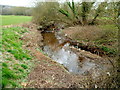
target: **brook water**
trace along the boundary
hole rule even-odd
[[[76,53],[71,50],[71,46],[69,46],[69,43],[65,43],[63,43],[66,42],[65,41],[64,38],[59,36],[52,32],[46,32],[42,33],[42,35],[44,40],[44,44],[43,51],[51,58],[57,62],[63,65],[67,68],[69,72],[76,74],[83,74],[87,73],[94,68],[99,67],[99,65],[95,64],[97,63],[91,62],[89,58],[84,58],[85,60],[81,62],[80,63],[80,58]],[[98,68],[102,70],[105,67],[100,67],[102,68]]]

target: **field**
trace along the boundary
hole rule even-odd
[[[23,49],[22,46],[25,43],[18,38],[21,38],[21,35],[29,31],[25,28],[17,27],[12,27],[10,28],[2,28],[2,40],[0,40],[0,47],[4,47],[0,49],[1,52],[3,52],[3,56],[4,62],[2,64],[2,87],[21,87],[20,83],[24,82],[25,81],[24,77],[25,78],[29,72],[32,62],[31,64],[31,55],[30,55],[28,50]],[[4,16],[0,16],[0,19],[2,19],[2,25],[0,22],[0,25],[4,26],[7,25],[13,25],[23,23],[30,22],[32,18],[33,17],[27,16],[20,16],[6,15],[2,15]]]
[[[21,87],[20,84],[21,82],[25,82],[23,81],[25,77],[26,77],[29,72],[29,70],[31,66],[31,57],[28,50],[23,49],[22,46],[25,43],[18,38],[21,38],[21,35],[29,31],[26,30],[28,29],[17,27],[13,27],[11,28],[3,28],[2,39],[1,41],[0,39],[0,48],[1,46],[4,47],[0,49],[0,52],[1,50],[3,54],[3,58],[4,62],[2,64],[2,87]]]
[[[17,24],[21,23],[30,22],[32,18],[31,16],[21,16],[7,15],[2,15],[1,17],[0,15],[0,19],[2,19],[2,26],[6,25]]]

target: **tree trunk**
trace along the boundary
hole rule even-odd
[[[87,15],[89,11],[89,7],[90,8],[88,3],[86,2],[82,2],[82,24],[85,25],[87,24]]]
[[[94,25],[94,23],[96,20],[96,19],[99,15],[100,14],[96,14],[96,15],[92,21],[92,22],[88,24],[90,25]]]
[[[86,16],[83,16],[82,19],[82,24],[85,25],[87,24],[87,21]]]

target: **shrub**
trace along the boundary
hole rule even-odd
[[[37,23],[38,24],[43,24],[50,21],[58,20],[59,19],[59,15],[58,11],[59,7],[59,3],[57,2],[39,2],[35,5],[37,6],[33,9],[33,22]]]

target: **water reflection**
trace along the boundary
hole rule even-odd
[[[66,43],[62,46],[59,45],[64,41],[58,41],[61,40],[59,36],[59,39],[57,39],[54,33],[46,32],[48,33],[42,33],[44,40],[44,49],[43,49],[46,54],[54,60],[59,63],[65,66],[68,70],[68,71],[76,74],[80,74],[87,73],[91,68],[95,67],[95,64],[91,62],[90,63],[88,58],[87,61],[85,60],[81,62],[79,60],[79,56],[72,51],[69,46],[69,43]]]

